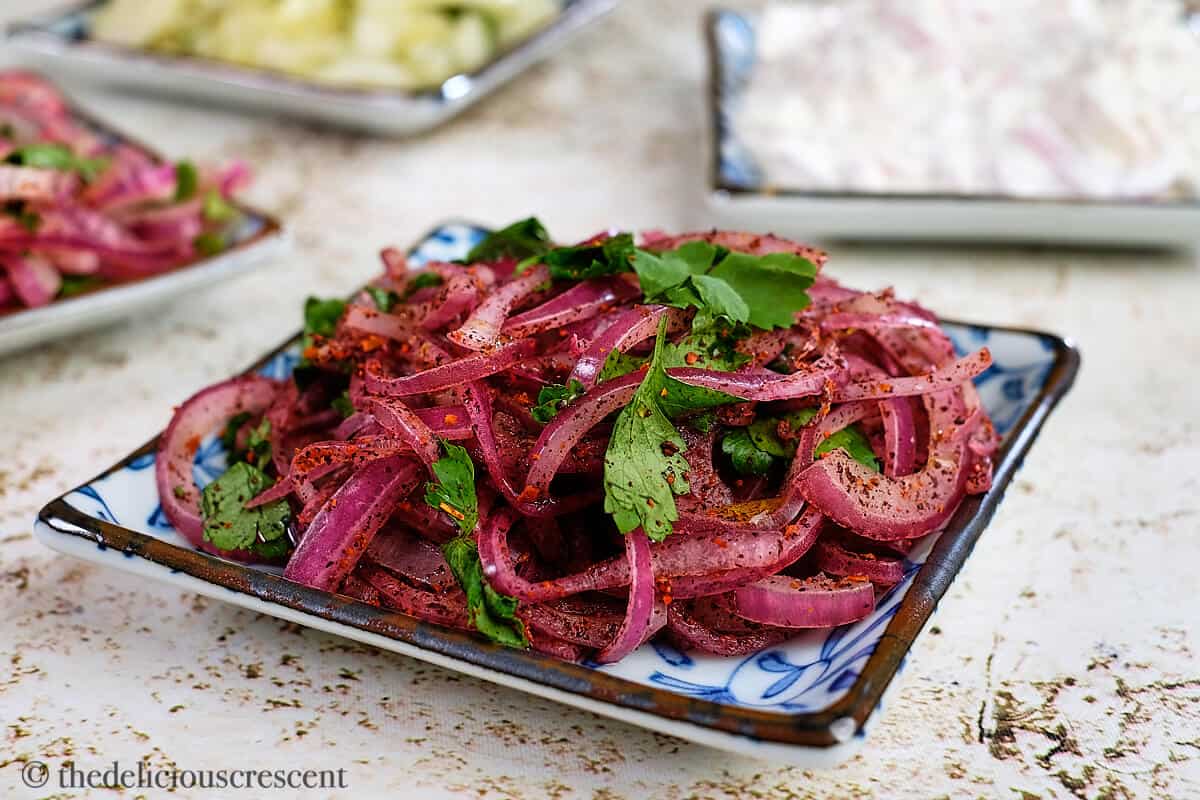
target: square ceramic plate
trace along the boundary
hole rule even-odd
[[[213,256],[203,257],[146,278],[107,285],[86,293],[56,301],[39,308],[0,312],[0,356],[49,340],[103,325],[187,292],[198,291],[248,270],[256,264],[280,253],[286,248],[287,238],[281,224],[271,216],[235,201],[234,205],[242,212],[242,220],[230,234],[230,247]],[[130,142],[161,162],[162,158],[151,149],[122,134],[73,106],[72,114],[76,120],[111,142]]]
[[[410,134],[430,129],[444,122],[565,45],[573,35],[610,12],[619,0],[563,0],[561,12],[548,26],[504,52],[474,72],[451,77],[435,90],[411,91],[398,89],[335,87],[272,71],[251,68],[206,58],[168,55],[96,41],[89,37],[90,20],[105,0],[92,0],[36,21],[17,24],[9,28],[9,45],[46,70],[55,71],[83,80],[97,81],[171,97],[183,96],[260,111],[267,110],[382,134]]]
[[[862,742],[866,726],[901,667],[907,651],[972,549],[1048,414],[1071,385],[1080,361],[1075,348],[1058,337],[1034,332],[951,324],[947,328],[961,349],[988,344],[996,364],[978,380],[981,395],[1004,440],[995,469],[994,487],[985,495],[968,498],[940,537],[929,537],[911,554],[904,581],[881,600],[871,617],[850,626],[801,634],[791,641],[744,658],[723,658],[680,652],[660,642],[647,644],[617,665],[570,664],[548,656],[496,646],[469,633],[439,627],[341,596],[295,584],[271,570],[238,564],[194,550],[169,526],[159,508],[154,475],[155,439],[91,481],[52,502],[38,515],[37,537],[54,549],[416,658],[668,734],[739,753],[807,766],[830,765],[850,756]],[[413,263],[462,257],[486,232],[478,227],[460,223],[441,225],[413,250]],[[225,470],[224,454],[214,435],[198,448],[194,473],[201,486]],[[252,369],[273,377],[285,377],[298,359],[295,339],[262,358]]]
[[[965,194],[901,194],[807,191],[802,187],[768,186],[763,177],[771,165],[756,163],[753,153],[736,137],[734,121],[756,61],[755,17],[728,11],[714,11],[707,16],[706,29],[710,66],[711,167],[707,195],[708,207],[721,227],[772,231],[808,239],[899,240],[1054,243],[1074,245],[1106,244],[1127,247],[1186,247],[1200,242],[1200,198],[1165,201],[1125,201],[1032,199],[1001,195]]]

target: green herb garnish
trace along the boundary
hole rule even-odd
[[[6,163],[28,167],[77,172],[86,182],[91,182],[109,165],[108,158],[87,158],[76,155],[71,149],[64,145],[55,143],[40,143],[27,145],[14,150],[4,158]]]
[[[722,452],[729,456],[735,471],[743,475],[764,475],[768,473],[776,461],[771,454],[764,451],[758,447],[744,428],[740,428],[730,431],[723,439],[721,445]]]
[[[201,507],[204,539],[223,550],[249,550],[269,559],[285,554],[291,546],[286,533],[290,510],[286,500],[280,499],[252,509],[245,509],[246,502],[272,486],[274,482],[260,468],[241,460],[205,487],[201,496]]]
[[[381,287],[373,286],[368,286],[365,291],[369,295],[379,311],[387,313],[400,301],[400,296],[396,293],[392,291]]]
[[[531,217],[514,223],[500,230],[494,231],[489,234],[469,252],[463,262],[468,263],[494,261],[507,257],[519,260],[543,254],[551,249],[551,243],[548,232],[538,219]]]
[[[175,177],[176,181],[174,199],[177,203],[188,200],[195,195],[199,184],[199,172],[192,162],[184,160],[176,163],[175,168]]]
[[[549,423],[560,411],[586,392],[584,385],[576,379],[570,379],[567,385],[553,384],[542,387],[539,392],[537,405],[532,408],[530,413],[534,420],[543,424]]]
[[[605,508],[623,534],[641,527],[652,541],[661,541],[671,533],[678,514],[673,497],[690,491],[686,476],[689,467],[682,455],[687,446],[671,421],[671,417],[738,401],[727,394],[685,384],[667,376],[663,362],[666,322],[664,318],[660,323],[653,354],[645,376],[631,402],[617,417],[606,453],[604,474]]]
[[[818,412],[814,407],[795,411],[781,417],[765,417],[757,420],[746,428],[730,432],[722,441],[722,452],[730,456],[734,469],[741,474],[756,475],[766,474],[777,460],[789,460],[795,456],[796,440],[782,439],[778,434],[779,423],[786,421],[794,431],[809,423]],[[837,449],[843,449],[854,459],[876,472],[880,471],[880,465],[868,439],[856,423],[832,434],[815,448],[814,455],[819,457]]]
[[[356,412],[349,395],[349,391],[346,390],[331,402],[331,407],[340,414],[343,418],[347,418]]]
[[[235,218],[239,213],[236,207],[226,200],[219,191],[213,189],[206,194],[203,202],[202,213],[205,220],[209,222],[218,223],[227,222]]]
[[[79,295],[104,285],[103,279],[94,275],[64,275],[56,297],[65,298]]]
[[[425,503],[449,515],[458,526],[460,533],[442,546],[443,556],[466,595],[471,620],[477,630],[496,643],[523,649],[529,645],[523,624],[515,616],[517,602],[514,598],[498,594],[484,578],[474,535],[478,520],[478,503],[475,485],[474,465],[466,449],[442,440],[441,445],[444,455],[431,465],[437,481],[426,483]]]
[[[630,262],[636,250],[632,235],[623,233],[605,239],[598,243],[558,248],[546,252],[539,260],[548,267],[551,277],[555,279],[582,280],[630,271]]]
[[[226,248],[226,242],[223,236],[214,232],[206,232],[198,235],[193,239],[193,248],[200,254],[206,256],[211,256],[221,252]]]

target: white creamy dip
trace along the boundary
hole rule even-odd
[[[771,187],[823,191],[1000,194],[1034,197],[1173,198],[1194,196],[1200,186],[1200,37],[1186,23],[1183,3],[1170,0],[804,0],[768,5],[757,26],[758,61],[734,123],[738,136],[752,153]]]

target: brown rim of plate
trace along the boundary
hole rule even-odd
[[[340,595],[304,586],[276,575],[158,539],[84,514],[58,496],[39,512],[38,521],[58,533],[81,537],[225,588],[328,620],[405,642],[422,649],[571,693],[637,711],[761,740],[808,747],[831,747],[848,739],[844,719],[850,718],[859,733],[901,667],[904,658],[983,532],[1046,419],[1073,384],[1081,362],[1077,347],[1059,336],[1021,328],[990,327],[994,330],[1036,336],[1053,344],[1056,359],[1032,403],[1006,436],[996,456],[993,485],[986,494],[967,497],[950,521],[917,574],[859,676],[841,700],[818,712],[791,714],[726,705],[638,683],[532,651],[516,650],[496,645],[465,631],[444,628]],[[157,449],[158,435],[84,485],[104,478]],[[255,371],[298,339],[293,336],[243,372]]]
[[[1045,206],[1061,206],[1086,209],[1093,208],[1200,209],[1200,198],[1155,200],[1122,198],[1106,199],[1093,199],[1078,197],[1027,197],[1001,194],[932,192],[928,193],[876,192],[863,192],[828,190],[806,190],[794,187],[740,186],[727,183],[721,168],[721,144],[736,139],[721,111],[729,101],[723,91],[727,66],[717,39],[717,29],[722,16],[736,17],[753,28],[752,15],[728,9],[715,8],[705,14],[704,29],[709,71],[707,116],[710,124],[709,159],[709,190],[727,195],[731,198],[754,198],[777,197],[793,199],[809,199],[855,201],[901,200],[907,202],[943,203],[948,202],[1013,204],[1035,204]]]
[[[12,318],[27,312],[34,312],[97,295],[109,290],[137,284],[143,284],[248,248],[264,240],[281,234],[284,226],[274,216],[247,204],[235,198],[229,203],[244,215],[261,220],[264,226],[253,235],[233,244],[224,250],[210,256],[202,255],[158,272],[131,279],[107,281],[96,287],[67,298],[56,299],[47,305],[36,308],[22,307],[10,310],[0,310],[0,320]],[[168,161],[161,153],[138,139],[125,133],[111,124],[78,106],[70,95],[55,81],[38,71],[18,66],[11,66],[6,71],[15,70],[35,75],[48,83],[62,94],[72,119],[95,131],[121,142],[138,148],[159,165]]]

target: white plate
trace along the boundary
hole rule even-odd
[[[91,17],[105,0],[97,0],[40,20],[10,27],[9,45],[46,71],[176,98],[183,96],[260,111],[273,111],[381,134],[411,134],[430,129],[451,118],[530,67],[564,46],[574,34],[613,10],[619,0],[565,0],[558,16],[545,28],[500,55],[476,71],[448,78],[438,89],[417,92],[383,88],[339,88],[266,70],[255,69],[204,58],[166,55],[108,44],[87,38]]]
[[[242,213],[241,223],[229,233],[230,241],[226,250],[145,278],[100,287],[84,294],[55,301],[38,308],[0,312],[0,357],[36,344],[104,325],[159,304],[172,297],[203,289],[247,271],[262,261],[281,254],[288,247],[288,237],[280,222],[267,214],[234,201],[233,205]],[[77,121],[110,140],[129,142],[158,159],[152,149],[123,135],[96,118],[73,106],[70,111]]]
[[[735,135],[732,122],[756,61],[754,18],[729,11],[715,11],[706,20],[711,73],[710,112],[712,132],[710,185],[707,194],[708,205],[719,227],[767,231],[809,239],[901,240],[1051,243],[1077,245],[1103,244],[1130,247],[1188,247],[1200,242],[1200,201],[1111,201],[1023,199],[1009,196],[811,192],[798,187],[763,188],[763,168]]]
[[[617,664],[567,663],[539,653],[500,647],[466,632],[447,629],[283,579],[278,569],[240,564],[196,551],[164,519],[154,479],[156,442],[148,443],[96,478],[50,503],[39,515],[34,531],[43,543],[62,552],[356,640],[660,732],[750,756],[810,767],[831,766],[855,753],[895,684],[908,649],[982,533],[1045,418],[1073,381],[1079,354],[1063,339],[1035,332],[947,324],[947,330],[962,351],[988,345],[995,364],[977,379],[981,397],[1003,439],[991,491],[967,499],[942,534],[925,538],[907,557],[904,580],[886,594],[868,618],[848,626],[800,633],[793,639],[748,656],[725,658],[682,652],[659,640],[648,643]],[[411,254],[410,263],[461,258],[485,233],[477,227],[454,222],[437,228]],[[202,486],[226,470],[225,455],[215,434],[199,445],[193,472]],[[295,340],[271,352],[252,369],[275,379],[289,376],[300,354]]]

